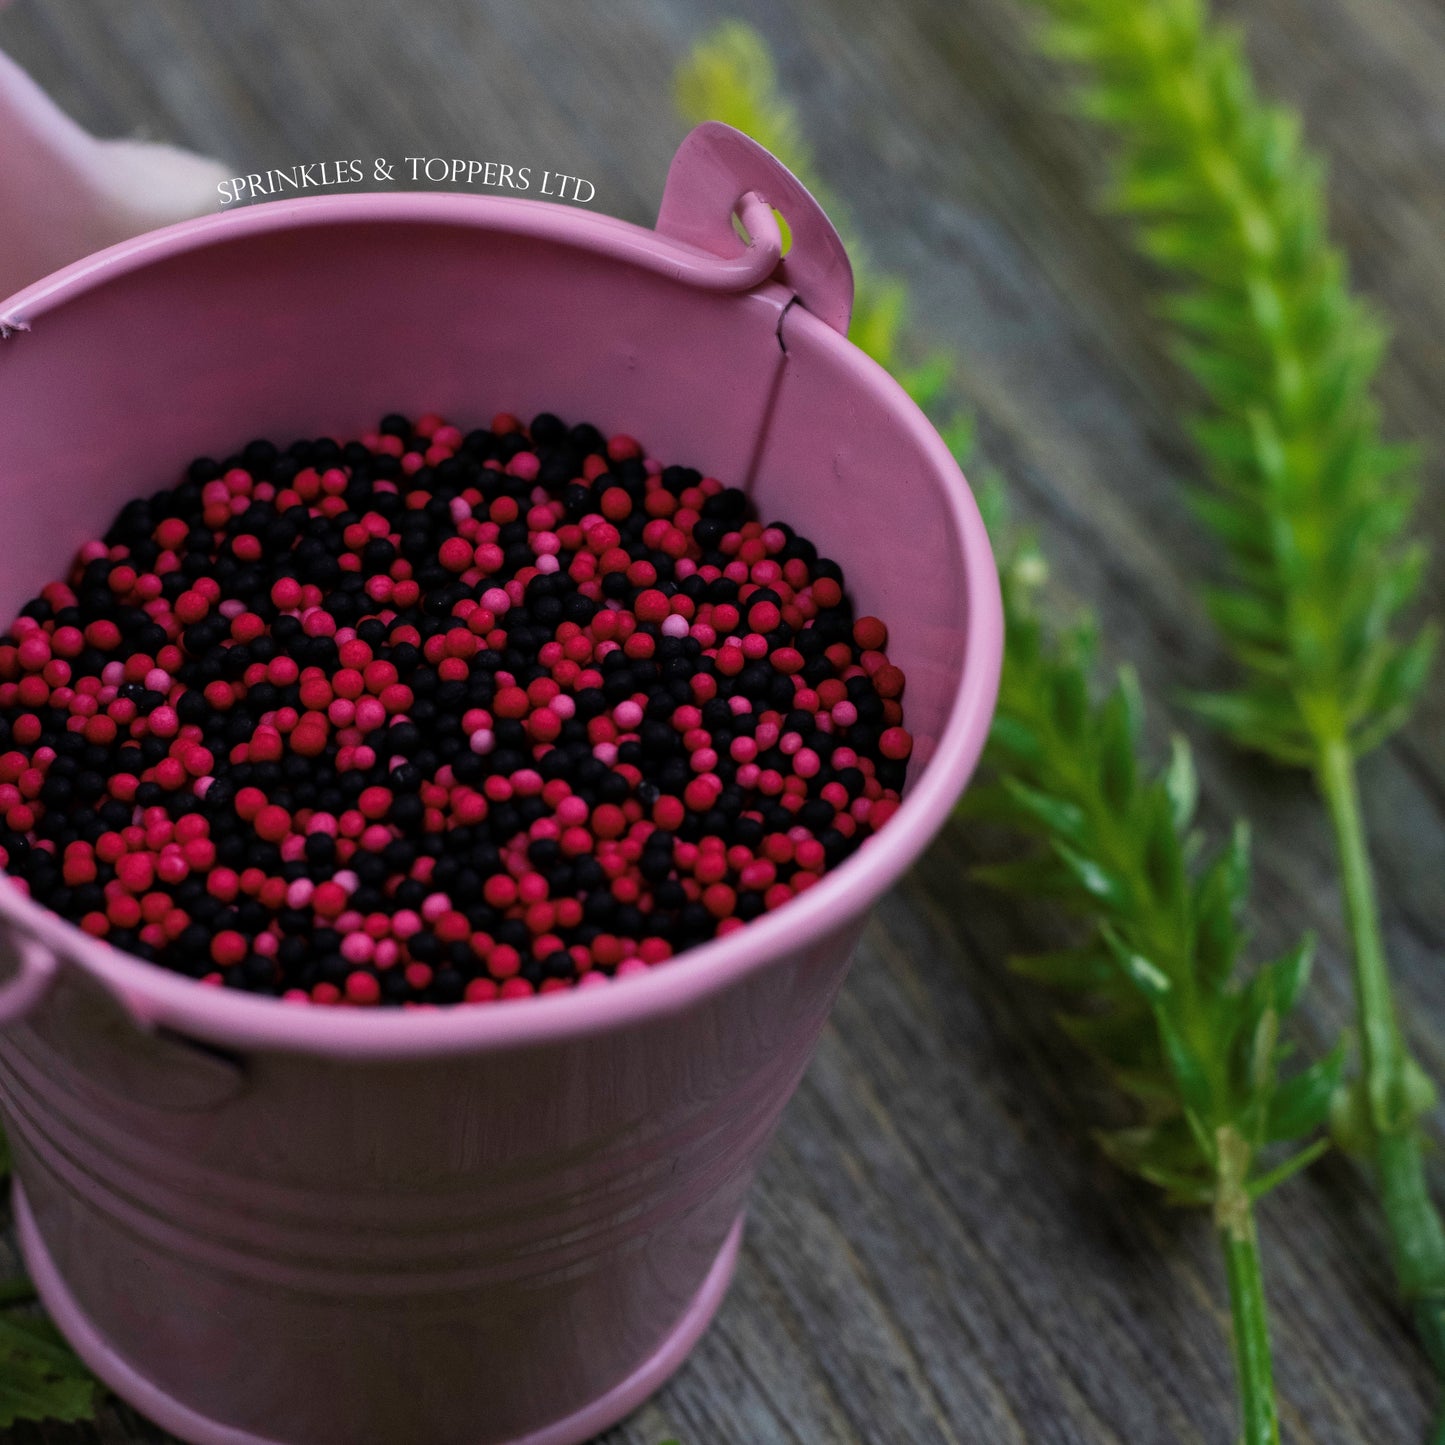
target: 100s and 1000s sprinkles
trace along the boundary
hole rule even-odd
[[[902,725],[903,673],[887,659],[884,622],[854,613],[839,566],[788,525],[753,519],[746,494],[683,465],[662,465],[632,439],[542,413],[527,423],[507,414],[468,434],[437,416],[389,417],[355,441],[252,442],[233,458],[195,460],[179,485],[128,503],[103,538],[83,545],[67,578],[44,586],[0,640],[0,865],[32,898],[118,948],[201,981],[299,1003],[420,1006],[491,1001],[605,983],[652,967],[789,901],[856,848],[896,810],[912,739]]]

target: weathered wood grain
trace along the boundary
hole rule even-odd
[[[163,0],[102,7],[24,0],[0,16],[0,42],[90,128],[177,141],[229,158],[240,173],[341,155],[483,155],[571,171],[595,182],[595,208],[649,222],[681,127],[671,110],[669,75],[689,44],[720,18],[746,17],[768,36],[828,177],[876,260],[907,276],[931,338],[961,353],[961,388],[980,416],[983,447],[1050,550],[1060,606],[1085,602],[1100,616],[1110,656],[1136,663],[1151,699],[1155,736],[1188,724],[1173,696],[1225,673],[1192,589],[1211,554],[1178,502],[1195,465],[1178,419],[1192,398],[1163,353],[1147,312],[1151,278],[1088,203],[1102,175],[1097,138],[1060,114],[1059,77],[1029,50],[1016,0],[818,0],[814,3],[612,0],[606,5],[476,2],[199,5]],[[960,881],[979,845],[955,826],[877,912],[830,1027],[759,1180],[738,1280],[716,1324],[682,1372],[605,1445],[650,1445],[673,1433],[690,1445],[1168,1445],[1234,1438],[1222,1286],[1206,1221],[1172,1214],[1097,1158],[1086,1129],[1108,1109],[1051,1027],[1047,1000],[1006,976],[1001,958],[1039,938],[1037,921]],[[1428,0],[1234,0],[1266,89],[1300,106],[1333,171],[1332,210],[1358,279],[1397,326],[1382,398],[1391,427],[1427,446],[1421,531],[1445,552],[1445,387],[1445,13]],[[1263,1227],[1287,1439],[1324,1445],[1421,1440],[1430,1414],[1430,1383],[1393,1300],[1372,1201],[1354,1164],[1334,1157],[1264,1206]],[[1366,798],[1407,1029],[1425,1059],[1444,1076],[1445,683],[1439,676],[1413,725],[1365,767]],[[1210,823],[1247,809],[1257,823],[1257,925],[1262,948],[1315,928],[1323,949],[1302,1032],[1316,1046],[1349,1019],[1349,986],[1326,828],[1304,784],[1197,738]],[[9,1438],[65,1445],[167,1438],[115,1405],[96,1429],[24,1428]],[[1445,567],[1435,568],[1428,601],[1440,611]]]

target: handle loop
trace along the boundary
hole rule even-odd
[[[787,254],[776,259],[759,281],[770,275],[791,289],[808,311],[842,334],[846,334],[853,298],[853,275],[842,241],[820,206],[792,173],[756,141],[728,125],[711,120],[698,126],[683,141],[671,162],[655,229],[662,234],[731,261],[758,248],[758,265],[768,254],[760,245],[760,231],[769,247],[777,224],[770,214],[765,228],[760,226],[762,209],[779,211],[790,228],[792,243]],[[754,244],[746,251],[731,222],[737,210]]]

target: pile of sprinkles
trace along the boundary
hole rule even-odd
[[[786,903],[844,859],[896,811],[912,740],[902,725],[903,673],[887,659],[884,622],[854,615],[840,567],[787,525],[754,520],[746,494],[686,466],[661,464],[632,439],[542,413],[528,425],[507,413],[466,434],[437,415],[388,417],[355,441],[252,442],[233,458],[194,460],[179,485],[127,503],[104,538],[82,545],[68,579],[45,585],[0,640],[0,861],[12,886],[124,951],[200,981],[299,1003],[423,1006],[481,1002],[606,983],[653,967]]]

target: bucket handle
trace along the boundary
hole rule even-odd
[[[226,1049],[192,1038],[150,1018],[119,988],[97,979],[102,995],[117,1009],[110,1028],[97,1027],[95,1015],[89,1015],[88,1065],[108,1081],[107,1088],[129,1100],[172,1113],[209,1112],[236,1098],[248,1085],[250,1075],[245,1059]],[[43,1003],[62,971],[63,959],[39,939],[15,925],[0,934],[0,941],[11,943],[20,963],[15,973],[0,986],[0,1029],[21,1022]]]
[[[792,172],[756,141],[723,122],[707,121],[693,129],[682,141],[670,166],[655,228],[659,233],[729,260],[750,254],[760,242],[769,247],[777,226],[770,213],[761,227],[762,212],[776,210],[787,223],[791,236],[791,249],[780,255],[759,279],[775,278],[793,291],[801,304],[833,329],[846,335],[853,299],[853,274],[843,243],[822,208]],[[738,213],[753,242],[746,250],[732,223]]]
[[[15,940],[20,965],[15,975],[0,987],[0,1028],[19,1021],[38,1007],[48,993],[59,972],[59,961],[51,950],[34,938],[21,936]]]

